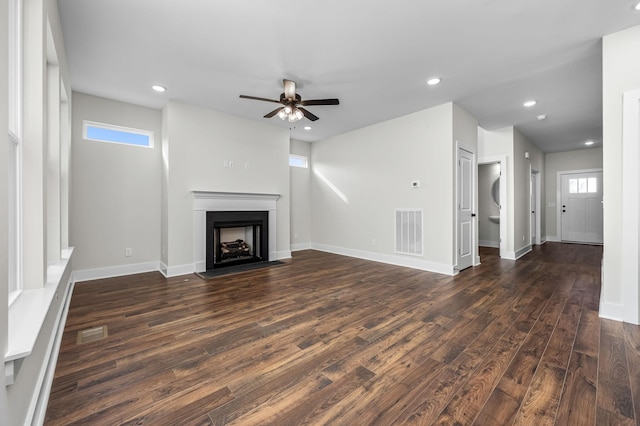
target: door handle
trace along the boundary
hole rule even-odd
[[[476,214],[475,213],[471,213],[471,217],[476,217]]]

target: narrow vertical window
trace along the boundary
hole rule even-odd
[[[16,299],[22,288],[22,212],[21,208],[22,190],[22,117],[21,113],[22,103],[22,0],[9,0],[9,10],[8,23],[9,35],[8,39],[9,67],[9,97],[8,101],[9,111],[8,121],[9,125],[8,140],[9,147],[8,182],[8,213],[9,221],[8,244],[8,257],[9,305]]]

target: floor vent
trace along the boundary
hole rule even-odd
[[[395,214],[395,253],[422,256],[423,254],[423,209],[396,209]]]
[[[107,337],[108,333],[107,326],[103,325],[104,326],[95,327],[79,331],[77,335],[77,339],[76,344],[81,344],[96,341]]]

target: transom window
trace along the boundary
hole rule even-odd
[[[88,121],[83,121],[83,139],[88,140],[135,146],[152,148],[154,145],[154,137],[153,132],[145,130],[131,128],[107,124]]]
[[[289,164],[291,167],[308,168],[308,158],[305,156],[290,154],[289,157]]]
[[[569,179],[569,193],[597,193],[598,191],[597,178],[593,177],[588,178],[573,178]]]

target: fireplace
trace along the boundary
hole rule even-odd
[[[215,250],[212,255],[207,251],[213,246],[211,241],[206,240],[213,237],[215,231],[206,232],[210,213],[234,213],[235,218],[224,217],[216,218],[213,222],[221,225],[225,222],[229,225],[233,225],[234,221],[241,220],[256,220],[256,217],[241,217],[245,214],[252,214],[256,212],[267,213],[260,218],[263,224],[259,229],[260,239],[258,256],[264,260],[271,261],[291,257],[289,252],[278,253],[276,246],[277,226],[277,200],[281,197],[277,194],[240,193],[204,191],[193,191],[194,201],[194,225],[193,229],[194,247],[194,264],[191,271],[196,272],[204,272],[213,268],[211,262],[215,264]],[[245,231],[243,235],[240,230],[233,230],[233,226],[221,226],[221,231],[225,234],[230,231],[242,236],[231,235],[231,240],[241,239],[247,241],[251,238],[246,235],[252,235],[254,231]],[[168,271],[176,276],[176,272]],[[243,224],[240,228],[246,228]]]
[[[206,271],[224,267],[269,260],[269,211],[207,211],[206,216]]]

